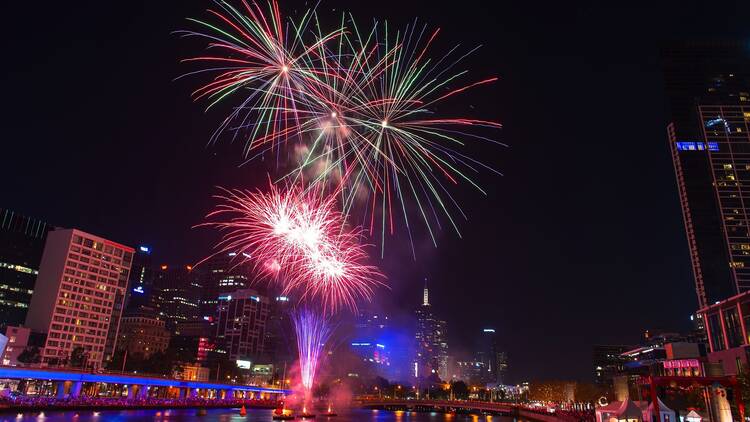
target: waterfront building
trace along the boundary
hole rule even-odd
[[[116,304],[122,309],[134,250],[118,243],[74,229],[49,231],[42,257],[35,290],[26,320],[26,326],[47,335],[41,360],[43,364],[58,365],[68,361],[74,348],[83,348],[87,367],[100,368],[104,359],[113,351],[116,343],[119,321],[113,314]]]
[[[46,239],[47,233],[53,228],[49,224],[17,213],[8,209],[0,208],[0,324],[15,325],[23,324],[30,304]]]
[[[743,199],[750,194],[750,127],[750,51],[745,42],[710,41],[673,43],[663,48],[662,57],[669,118],[667,132],[691,258],[699,307],[702,308],[750,288],[750,234],[748,230],[748,218]]]
[[[5,330],[5,335],[8,340],[5,348],[2,353],[0,360],[0,364],[7,366],[25,365],[26,363],[18,361],[19,356],[28,348],[30,352],[33,350],[41,351],[41,347],[43,347],[45,337],[42,333],[33,332],[30,328],[15,326],[7,326]]]
[[[154,280],[155,302],[158,309],[160,319],[164,320],[168,330],[173,331],[180,322],[194,321],[199,319],[199,305],[202,287],[199,283],[199,275],[190,265],[178,266],[161,265]]]
[[[425,286],[423,290],[423,302],[421,306],[416,309],[417,324],[417,328],[415,336],[416,346],[416,355],[414,361],[414,371],[412,375],[417,378],[422,377],[428,377],[432,374],[437,374],[441,379],[446,380],[449,378],[448,365],[447,323],[435,315],[429,302],[429,291],[427,287],[425,278]]]
[[[145,359],[157,352],[163,352],[167,349],[170,339],[170,332],[166,329],[164,320],[159,319],[155,310],[143,307],[140,312],[127,314],[121,318],[118,349],[127,351],[128,355],[139,355]]]
[[[268,297],[262,296],[256,291],[251,289],[242,289],[219,297],[216,338],[219,343],[223,345],[230,360],[247,360],[254,361],[263,356],[266,337],[265,333],[271,302]]]
[[[210,366],[222,357],[227,354],[223,347],[216,342],[216,335],[217,325],[215,321],[201,320],[195,321],[179,322],[170,340],[169,348],[175,350],[180,358],[184,361]]]
[[[740,375],[750,367],[750,361],[747,357],[750,353],[750,292],[744,292],[740,294],[699,310],[706,322],[706,327],[709,348],[708,361],[718,366],[723,375]]]

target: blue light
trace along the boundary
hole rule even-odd
[[[377,347],[383,349],[385,349],[385,345],[381,344],[376,344]]]
[[[260,298],[256,296],[251,296],[251,299],[257,302],[260,302]]]
[[[133,292],[134,292],[142,294],[145,293],[142,286],[139,286],[135,288],[134,287]]]
[[[291,390],[286,390],[249,386],[234,384],[229,385],[225,384],[205,382],[176,380],[136,376],[100,374],[34,369],[11,367],[0,367],[0,379],[35,379],[59,381],[74,381],[121,384],[172,387],[181,387],[207,389],[228,389],[244,391],[271,393],[291,394]]]
[[[358,342],[354,343],[354,342],[350,344],[353,346],[371,346],[371,343],[367,342],[368,343],[362,343]]]
[[[144,246],[140,246],[139,249],[142,252],[146,253],[150,253],[150,249],[148,247]]]
[[[231,300],[232,298],[232,296],[230,295],[222,295],[218,297],[218,300]]]
[[[678,151],[702,151],[706,150],[706,143],[699,141],[677,141],[676,146]],[[714,152],[719,150],[718,142],[708,142],[708,150]]]
[[[483,332],[486,333],[495,333],[495,329],[487,328],[488,329],[483,329]]]

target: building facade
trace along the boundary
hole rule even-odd
[[[750,187],[746,185],[743,143],[747,143],[747,121],[744,113],[750,103],[750,52],[744,42],[711,41],[674,43],[663,48],[662,56],[669,120],[667,131],[693,270],[698,303],[701,308],[734,295],[750,287],[745,267],[750,240],[746,228],[743,199]]]
[[[49,231],[43,254],[36,286],[26,320],[26,327],[47,334],[41,362],[48,365],[61,365],[68,361],[73,350],[79,347],[83,349],[86,357],[86,367],[99,368],[116,343],[119,321],[112,314],[117,305],[122,310],[134,249],[75,229]]]
[[[17,325],[23,324],[30,304],[46,239],[47,234],[52,228],[48,223],[27,217],[10,210],[0,208],[0,324]]]
[[[199,320],[199,306],[202,288],[199,281],[199,275],[190,265],[180,266],[161,265],[154,280],[154,303],[158,310],[160,319],[164,320],[168,330],[174,331],[178,323]]]
[[[246,360],[255,361],[265,353],[265,337],[266,326],[270,310],[270,301],[267,297],[259,295],[257,291],[250,289],[243,289],[220,297],[219,302],[217,324],[217,341],[224,346],[230,360]]]
[[[157,352],[163,352],[168,348],[170,340],[170,333],[165,326],[165,322],[157,317],[155,312],[149,314],[145,312],[139,314],[129,314],[121,318],[119,333],[118,349],[124,350],[130,355],[139,355],[145,359]]]
[[[125,314],[137,312],[142,308],[154,307],[156,304],[154,301],[155,294],[154,289],[155,271],[152,258],[152,251],[150,247],[144,246],[139,246],[135,252],[127,289]]]
[[[219,297],[235,291],[250,287],[250,281],[249,276],[252,270],[247,260],[248,255],[231,252],[216,255],[204,262],[199,267],[201,274],[201,284],[203,288],[200,300],[200,312],[200,317],[216,318],[218,314]]]

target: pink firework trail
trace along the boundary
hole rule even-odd
[[[304,390],[306,402],[310,397],[311,389],[314,383],[316,373],[324,347],[331,333],[329,322],[326,318],[318,313],[304,309],[292,315],[296,334],[300,368],[301,380]]]
[[[376,267],[365,264],[367,254],[360,242],[360,230],[347,230],[341,213],[335,210],[335,197],[326,197],[294,187],[282,192],[271,184],[269,193],[234,190],[217,197],[223,202],[207,217],[218,221],[206,223],[225,232],[223,238],[217,247],[222,251],[243,252],[237,256],[249,255],[258,269],[275,280],[283,289],[285,294],[298,294],[300,301],[309,300],[320,302],[325,313],[333,314],[342,308],[356,309],[357,299],[370,300],[375,286],[382,284],[383,276]]]

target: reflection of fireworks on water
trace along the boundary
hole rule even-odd
[[[331,333],[329,321],[323,316],[306,308],[292,314],[292,317],[296,334],[299,357],[299,361],[301,381],[304,389],[306,402],[310,397],[311,389],[313,385],[316,373],[324,347]]]
[[[258,269],[272,276],[281,286],[285,294],[297,293],[300,300],[320,302],[325,312],[333,314],[344,306],[354,310],[358,299],[370,300],[375,285],[381,284],[382,275],[376,267],[364,264],[368,256],[360,242],[359,231],[345,229],[343,215],[335,210],[334,198],[323,199],[320,195],[293,187],[283,192],[270,185],[270,192],[227,191],[225,195],[219,196],[222,203],[209,215],[209,219],[223,219],[207,223],[224,231],[224,237],[217,247],[222,251],[242,252],[236,256],[250,256]]]

